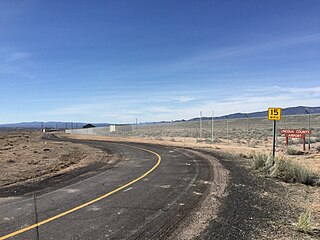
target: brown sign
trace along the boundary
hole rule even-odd
[[[306,130],[292,129],[280,129],[280,133],[283,134],[287,134],[285,135],[290,134],[305,134],[303,135],[307,134],[311,134],[311,131],[310,130]]]
[[[285,134],[286,140],[286,145],[288,148],[289,142],[289,138],[299,138],[303,139],[303,151],[305,151],[305,138],[307,134],[311,134],[311,131],[309,130],[291,129],[280,129],[280,133],[283,134]]]
[[[305,134],[293,133],[286,133],[286,137],[289,138],[305,138]]]

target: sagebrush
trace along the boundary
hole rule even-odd
[[[314,173],[308,169],[297,163],[291,160],[289,160],[281,156],[274,159],[271,155],[266,154],[262,153],[255,153],[252,159],[254,169],[259,170],[271,176],[282,180],[286,182],[295,183],[295,182],[304,184],[309,185],[316,185],[318,180],[318,176]]]
[[[301,214],[299,218],[299,220],[297,226],[297,230],[304,233],[310,233],[311,231],[311,212],[308,210],[307,210]]]

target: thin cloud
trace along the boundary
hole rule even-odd
[[[283,88],[276,86],[271,86],[263,91],[256,93],[246,89],[237,89],[237,96],[232,92],[222,98],[214,98],[210,96],[210,92],[206,93],[200,97],[196,95],[197,93],[192,94],[188,93],[191,99],[197,99],[190,102],[178,102],[173,98],[169,101],[159,101],[146,95],[144,98],[136,102],[127,101],[127,98],[119,99],[115,99],[111,102],[106,99],[85,99],[90,103],[70,105],[66,107],[59,108],[44,112],[42,114],[53,117],[59,116],[64,117],[75,115],[80,119],[85,119],[89,121],[96,121],[103,120],[104,122],[111,118],[113,122],[123,123],[130,122],[134,122],[135,118],[139,118],[139,122],[167,121],[181,119],[189,119],[198,116],[200,111],[203,111],[204,115],[210,116],[213,109],[217,116],[238,112],[245,112],[262,111],[271,106],[285,107],[290,106],[304,105],[313,106],[320,105],[320,97],[319,99],[320,85],[313,88]],[[171,97],[165,96],[169,99]],[[304,97],[301,97],[302,93]]]
[[[29,79],[35,79],[35,78],[34,74],[30,73],[33,71],[33,67],[32,54],[27,52],[19,51],[11,49],[1,49],[0,52],[0,76],[3,75],[9,75],[16,76]]]
[[[22,60],[27,59],[31,57],[31,54],[26,52],[12,52],[14,53],[10,53],[8,57],[8,61],[11,62],[19,61]]]
[[[240,45],[224,47],[224,48],[213,50],[207,50],[206,53],[200,54],[185,60],[180,61],[173,64],[171,66],[172,69],[188,68],[188,67],[197,65],[212,61],[220,60],[226,58],[234,57],[238,57],[251,54],[255,54],[267,51],[271,51],[276,50],[280,48],[287,47],[292,47],[296,45],[303,44],[307,44],[320,42],[320,32],[315,34],[308,34],[300,36],[288,36],[272,39],[271,38],[268,42],[264,42],[259,44],[252,44],[248,45],[248,43]]]
[[[320,97],[320,85],[319,87],[305,88],[289,88],[284,90],[291,93],[300,94],[306,94],[319,95]]]

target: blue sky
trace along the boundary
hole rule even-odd
[[[0,0],[0,56],[1,110],[0,123],[27,121],[71,121],[123,123],[151,121],[186,119],[198,116],[200,111],[210,116],[213,109],[217,115],[239,112],[261,111],[271,106],[287,107],[301,105],[320,106],[320,1],[271,0],[261,1],[252,0],[216,1],[139,0],[135,1],[98,1]]]

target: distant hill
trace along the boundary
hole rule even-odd
[[[64,129],[67,127],[68,129],[75,128],[80,128],[89,123],[79,122],[42,122],[21,122],[23,123],[4,124],[0,124],[0,128],[28,128],[33,129],[31,128],[37,129],[35,128],[41,129],[42,123],[45,128],[60,129]],[[306,114],[306,110],[311,114],[320,114],[320,107],[315,107],[300,106],[296,107],[282,108],[282,115],[299,115]],[[260,111],[262,112],[244,113],[235,113],[213,118],[216,119],[223,119],[227,118],[231,119],[242,118],[246,118],[247,116],[250,118],[263,117],[267,117],[267,111]],[[91,123],[97,127],[105,127],[111,125],[108,123]],[[194,118],[187,120],[177,120],[173,122],[191,121],[195,121],[199,120],[199,117]],[[203,117],[202,120],[210,120],[212,117]],[[148,122],[147,124],[155,124],[160,122]],[[161,122],[164,123],[165,121]]]
[[[89,123],[79,122],[57,122],[51,121],[53,122],[26,122],[7,124],[0,124],[0,128],[22,128],[37,129],[41,129],[42,127],[47,128],[56,129],[62,129],[69,128],[67,129],[76,128],[80,128]],[[92,123],[94,126],[99,127],[109,126],[111,124],[105,123]]]

